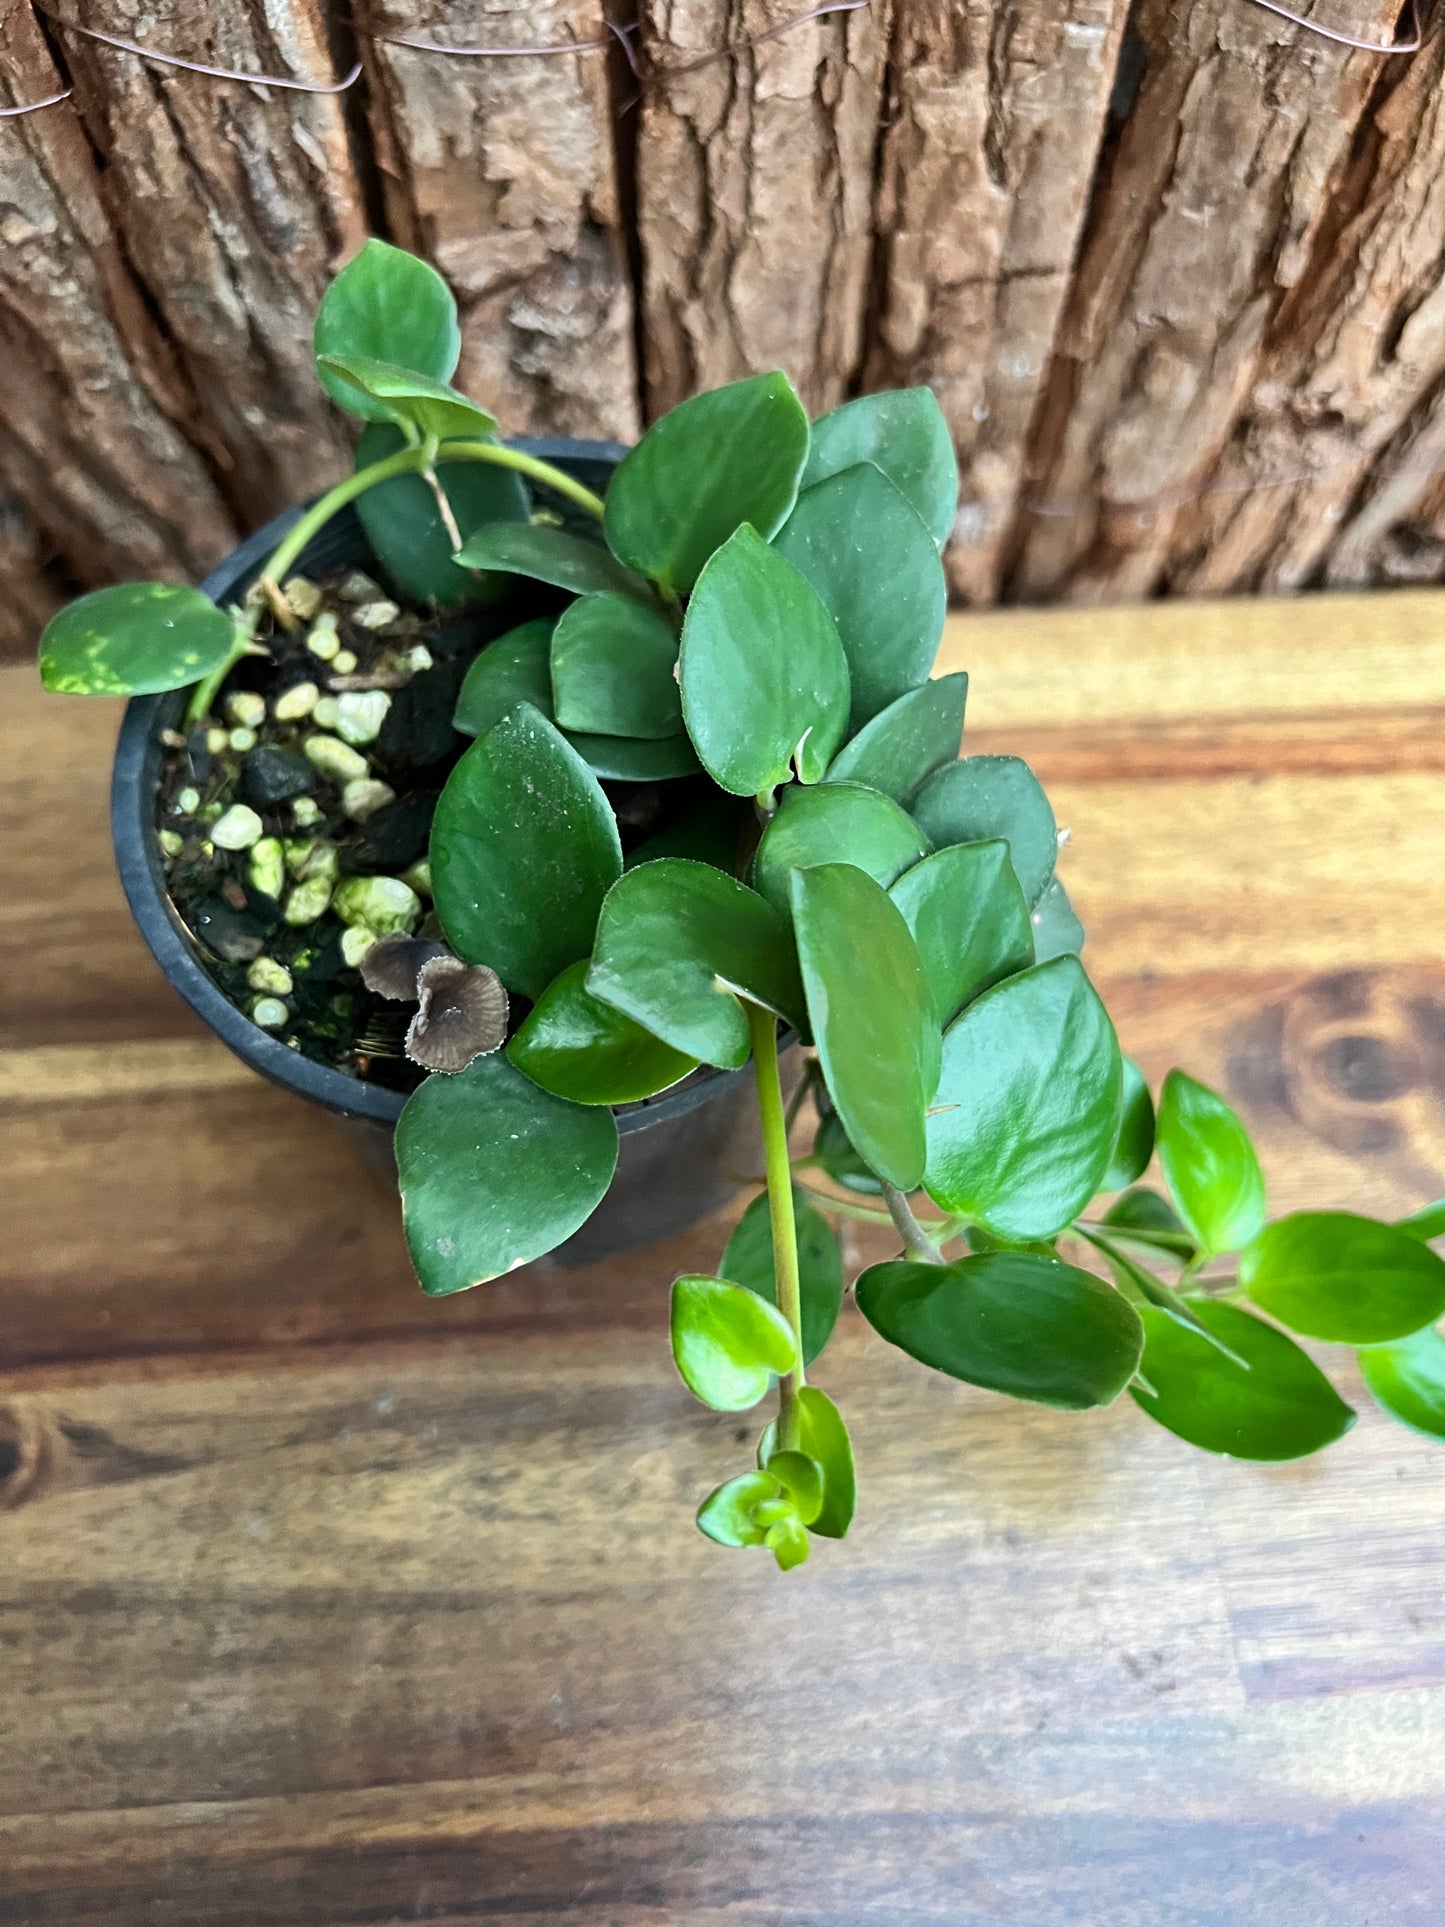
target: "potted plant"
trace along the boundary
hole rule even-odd
[[[711,1407],[742,1412],[778,1391],[754,1458],[704,1499],[697,1522],[721,1544],[766,1546],[786,1568],[850,1525],[856,1484],[845,1420],[807,1374],[829,1338],[845,1289],[831,1211],[891,1222],[903,1251],[855,1280],[856,1305],[881,1336],[928,1366],[980,1387],[1077,1411],[1129,1394],[1147,1415],[1202,1449],[1266,1461],[1307,1454],[1341,1436],[1355,1416],[1291,1334],[1358,1347],[1367,1383],[1387,1411],[1445,1437],[1445,1265],[1427,1242],[1445,1230],[1445,1204],[1395,1226],[1344,1212],[1303,1212],[1267,1225],[1261,1168],[1241,1121],[1219,1096],[1176,1069],[1155,1104],[1079,961],[1084,936],[1054,871],[1058,834],[1044,790],[1019,758],[960,755],[967,677],[929,679],[946,605],[940,550],[954,515],[957,473],[944,422],[927,390],[864,397],[811,424],[784,375],[761,375],[682,403],[623,455],[502,443],[490,414],[449,386],[460,345],[450,293],[424,263],[374,241],[336,278],[316,319],[318,373],[334,399],[367,422],[355,473],[240,558],[217,592],[136,583],[83,596],[46,628],[40,664],[51,689],[167,696],[137,710],[152,882],[164,869],[174,943],[206,958],[207,1010],[267,1070],[350,1051],[355,1114],[396,1122],[396,1160],[410,1249],[423,1290],[440,1296],[480,1284],[572,1241],[607,1198],[639,1106],[674,1104],[655,1143],[720,1099],[755,1101],[766,1184],[711,1274],[672,1286],[672,1349],[684,1383]],[[809,1092],[820,1118],[813,1150],[794,1160],[789,1135]],[[389,1008],[405,1031],[404,1056],[356,1033]],[[789,1101],[779,1046],[795,1036],[808,1053]],[[362,531],[391,594],[352,570]],[[1156,1152],[1168,1195],[1139,1183]]]

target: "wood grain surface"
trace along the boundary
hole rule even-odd
[[[1197,1456],[1123,1405],[1080,1418],[1006,1402],[910,1366],[847,1314],[818,1374],[855,1426],[864,1488],[857,1534],[787,1579],[698,1538],[689,1511],[742,1447],[739,1421],[701,1411],[673,1378],[662,1315],[672,1274],[715,1261],[725,1223],[587,1271],[537,1267],[451,1302],[425,1302],[409,1281],[393,1203],[337,1131],[232,1061],[170,993],[131,930],[109,867],[103,804],[115,708],[41,696],[24,668],[0,673],[0,1351],[0,1921],[7,1927],[348,1927],[406,1921],[651,1927],[1436,1927],[1445,1914],[1445,1594],[1440,1546],[1445,1454],[1371,1411],[1320,1461],[1258,1469]],[[1401,595],[953,620],[945,654],[972,671],[970,746],[1027,750],[1074,834],[1063,861],[1121,1037],[1155,1077],[1177,1060],[1229,1091],[1260,1136],[1276,1209],[1329,1201],[1392,1212],[1445,1191],[1445,597]],[[1347,1396],[1360,1389],[1337,1354],[1325,1358]]]

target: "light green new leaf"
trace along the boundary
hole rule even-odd
[[[1156,1129],[1157,1147],[1166,1182],[1183,1221],[1207,1256],[1237,1250],[1247,1244],[1263,1227],[1265,1211],[1264,1180],[1253,1145],[1238,1115],[1218,1094],[1176,1069],[1167,1074],[1162,1091]]]
[[[957,465],[949,429],[932,391],[919,387],[863,397],[839,407],[815,423],[802,485],[805,489],[856,464],[868,461],[879,467],[915,510],[941,550],[952,529],[958,494]]]
[[[1109,1165],[1103,1176],[1101,1190],[1122,1191],[1137,1182],[1147,1167],[1153,1154],[1155,1135],[1155,1111],[1148,1085],[1142,1071],[1132,1059],[1125,1057],[1123,1061],[1122,1105],[1118,1133]]]
[[[358,356],[393,364],[444,384],[451,379],[461,351],[455,301],[441,276],[419,258],[372,238],[330,283],[318,307],[313,336],[315,356]],[[319,381],[334,401],[353,414],[372,421],[392,419],[392,410],[328,367],[318,365]]]
[[[974,1220],[998,1237],[1014,1241],[1050,1239],[1069,1225],[1099,1189],[1115,1141],[1122,1084],[1121,1058],[1113,1025],[1077,959],[1065,956],[1007,978],[969,1005],[944,1035],[942,1070],[928,1125],[927,1190],[945,1210]]]
[[[957,758],[961,746],[968,681],[966,672],[956,672],[931,681],[903,695],[872,717],[842,748],[827,771],[825,782],[853,781],[878,790],[905,805],[933,771]]]
[[[826,1344],[839,1315],[844,1287],[843,1262],[838,1240],[830,1224],[796,1186],[793,1193],[800,1278],[803,1362],[810,1366]],[[765,1192],[751,1202],[730,1238],[719,1267],[720,1276],[751,1289],[776,1306],[777,1296],[769,1198]]]
[[[1438,1439],[1445,1439],[1445,1341],[1435,1329],[1429,1327],[1390,1344],[1363,1348],[1359,1354],[1359,1366],[1368,1390],[1387,1413],[1414,1430]]]
[[[964,1381],[1015,1397],[1073,1411],[1106,1404],[1119,1395],[1137,1370],[1144,1341],[1139,1314],[1120,1294],[1094,1275],[1057,1259],[1021,1251],[997,1251],[969,1257],[943,1266],[901,1260],[872,1267],[857,1280],[856,1297],[860,1311],[884,1338],[923,1363]]]
[[[709,558],[746,523],[766,541],[778,530],[793,506],[810,439],[806,415],[785,374],[772,372],[727,385],[682,402],[657,421],[620,463],[607,490],[605,527],[609,545],[620,560],[674,594],[691,590]]]
[[[318,369],[338,377],[368,397],[393,423],[410,425],[422,438],[479,440],[492,439],[498,426],[494,417],[445,382],[436,381],[390,362],[361,355],[319,354]]]
[[[409,1097],[396,1130],[396,1152],[406,1233],[414,1267],[425,1292],[442,1296],[487,1281],[552,1250],[585,1222],[608,1189],[616,1164],[619,1137],[610,1111],[577,1106],[542,1091],[499,1054],[477,1058],[460,1074],[431,1076]]]
[[[810,581],[834,621],[848,661],[851,691],[849,732],[855,732],[905,694],[926,684],[941,638],[948,597],[942,562],[928,529],[891,481],[877,468],[865,462],[804,490],[772,545]]]
[[[819,1389],[811,1385],[800,1388],[794,1400],[800,1449],[821,1468],[823,1485],[822,1506],[808,1526],[816,1535],[840,1539],[845,1537],[856,1510],[856,1475],[850,1438],[844,1421],[833,1402]],[[758,1452],[760,1468],[770,1467],[776,1451],[777,1420],[772,1421],[763,1433]]]
[[[1307,1355],[1281,1332],[1237,1307],[1195,1296],[1189,1305],[1217,1342],[1189,1328],[1163,1310],[1145,1306],[1140,1313],[1145,1329],[1145,1347],[1137,1384],[1129,1390],[1142,1411],[1184,1440],[1204,1450],[1245,1460],[1277,1461],[1303,1457],[1333,1442],[1352,1426],[1355,1416]]]
[[[793,921],[811,1025],[828,1091],[852,1143],[878,1175],[904,1192],[917,1188],[925,1163],[925,1112],[939,1076],[940,1033],[922,963],[905,921],[880,884],[862,870],[840,862],[792,872]]]
[[[753,864],[752,886],[785,914],[791,912],[790,872],[832,861],[847,862],[864,871],[886,888],[927,853],[928,845],[911,818],[894,800],[861,785],[829,783],[809,788],[790,786],[760,840]]]
[[[760,1470],[738,1476],[715,1490],[704,1502],[697,1515],[697,1527],[714,1542],[731,1547],[762,1545],[772,1551],[779,1567],[785,1571],[804,1562],[808,1556],[808,1537],[791,1491],[770,1472]],[[790,1463],[800,1455],[786,1455]]]
[[[597,1001],[584,986],[590,964],[585,960],[569,966],[544,992],[506,1048],[513,1062],[543,1088],[577,1103],[615,1105],[638,1101],[670,1088],[696,1068],[696,1059],[676,1051],[616,1009]]]
[[[789,1372],[798,1362],[796,1341],[785,1317],[756,1293],[716,1278],[688,1275],[674,1281],[671,1300],[671,1332],[673,1355],[680,1377],[698,1399],[719,1411],[741,1411],[751,1408],[767,1393],[774,1376]]]
[[[1056,956],[1068,954],[1080,955],[1085,943],[1085,931],[1059,878],[1055,874],[1045,887],[1032,912],[1035,956],[1038,962],[1048,961]]]
[[[954,844],[1002,838],[1008,842],[1013,866],[1029,905],[1038,905],[1053,873],[1057,852],[1057,827],[1052,808],[1036,776],[1020,758],[1009,756],[987,755],[966,758],[941,769],[928,779],[910,805],[911,813],[938,850]]]
[[[453,543],[431,486],[418,474],[406,474],[367,489],[353,505],[385,575],[406,596],[447,609],[467,602],[494,599],[510,587],[510,579],[461,568],[453,561]],[[511,470],[480,462],[440,462],[436,476],[463,536],[489,523],[526,523],[529,511],[528,493],[519,475]],[[358,446],[356,465],[359,470],[386,458],[405,445],[404,432],[392,422],[369,423]]]
[[[721,787],[737,795],[755,795],[787,781],[795,765],[801,782],[819,782],[842,740],[849,712],[848,664],[831,617],[809,583],[748,525],[738,529],[708,561],[691,596],[685,618],[679,659],[683,711],[690,737],[705,768]]]
[[[804,1451],[790,1449],[781,1451],[775,1450],[769,1455],[765,1469],[780,1483],[792,1504],[798,1519],[803,1525],[811,1525],[818,1517],[823,1504],[824,1486],[822,1466]]]
[[[435,909],[449,944],[465,962],[490,964],[508,988],[536,999],[566,966],[589,954],[602,900],[623,869],[616,819],[592,771],[552,725],[532,706],[522,702],[474,742],[456,765],[438,801],[431,835],[430,860]]]
[[[587,988],[594,997],[627,1015],[680,1052],[722,1068],[738,1068],[748,1061],[751,1037],[739,994],[799,1024],[804,1003],[788,921],[756,893],[714,867],[671,857],[629,870],[609,893],[602,907]]]
[[[889,891],[917,944],[941,1026],[947,1026],[966,1004],[996,983],[1034,963],[1034,949],[1028,907],[1011,864],[1007,842],[999,840],[953,845],[928,857],[898,879]]]
[[[555,719],[564,730],[631,738],[662,739],[683,735],[680,694],[675,675],[679,639],[661,613],[619,593],[605,592],[582,596],[565,610],[557,622],[551,642],[551,676]]]
[[[1357,1345],[1384,1343],[1411,1335],[1445,1316],[1445,1261],[1402,1229],[1344,1212],[1298,1212],[1265,1228],[1240,1254],[1239,1283],[1259,1307],[1291,1329],[1314,1338]]]
[[[1141,1234],[1134,1242],[1167,1250],[1187,1260],[1195,1256],[1198,1248],[1195,1239],[1186,1229],[1169,1201],[1156,1191],[1145,1187],[1138,1187],[1125,1192],[1114,1200],[1104,1215],[1103,1222],[1127,1238],[1132,1231]]]
[[[467,537],[455,558],[460,565],[523,576],[580,595],[609,592],[632,596],[645,602],[650,600],[645,584],[618,563],[601,544],[566,530],[540,523],[486,526]]]
[[[137,581],[94,591],[71,602],[50,619],[39,640],[39,667],[44,688],[59,693],[111,696],[148,694],[184,687],[203,678],[226,659],[235,641],[236,627],[231,617],[199,590],[181,585]]]

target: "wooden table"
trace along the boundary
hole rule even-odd
[[[0,1923],[192,1927],[407,1921],[847,1927],[1438,1927],[1445,1914],[1445,1454],[1372,1412],[1322,1460],[1263,1470],[1196,1456],[1123,1403],[1083,1419],[1007,1402],[912,1368],[846,1316],[820,1375],[854,1423],[865,1485],[857,1534],[788,1579],[698,1538],[689,1511],[732,1455],[735,1421],[702,1413],[674,1381],[663,1325],[670,1276],[714,1260],[723,1225],[587,1272],[530,1271],[451,1302],[427,1303],[410,1284],[393,1205],[336,1132],[248,1074],[188,1017],[133,936],[110,872],[103,808],[114,708],[39,697],[24,669],[0,675],[0,1094],[0,1667]],[[975,671],[971,744],[1030,754],[1074,832],[1064,867],[1092,933],[1089,955],[1127,1045],[1156,1077],[1177,1059],[1230,1092],[1261,1136],[1276,1209],[1329,1200],[1392,1213],[1445,1189],[1445,598],[1416,592],[1381,598],[956,620],[948,653]]]

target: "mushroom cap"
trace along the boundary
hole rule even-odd
[[[446,945],[436,941],[414,938],[401,931],[380,938],[367,952],[360,966],[363,984],[375,994],[398,1001],[416,1001],[419,996],[419,977],[424,966],[433,961],[452,957]]]
[[[449,953],[424,962],[417,979],[419,1006],[406,1035],[406,1051],[411,1060],[432,1071],[453,1073],[461,1071],[478,1056],[494,1052],[507,1037],[508,996],[495,972],[485,965],[467,966]]]

